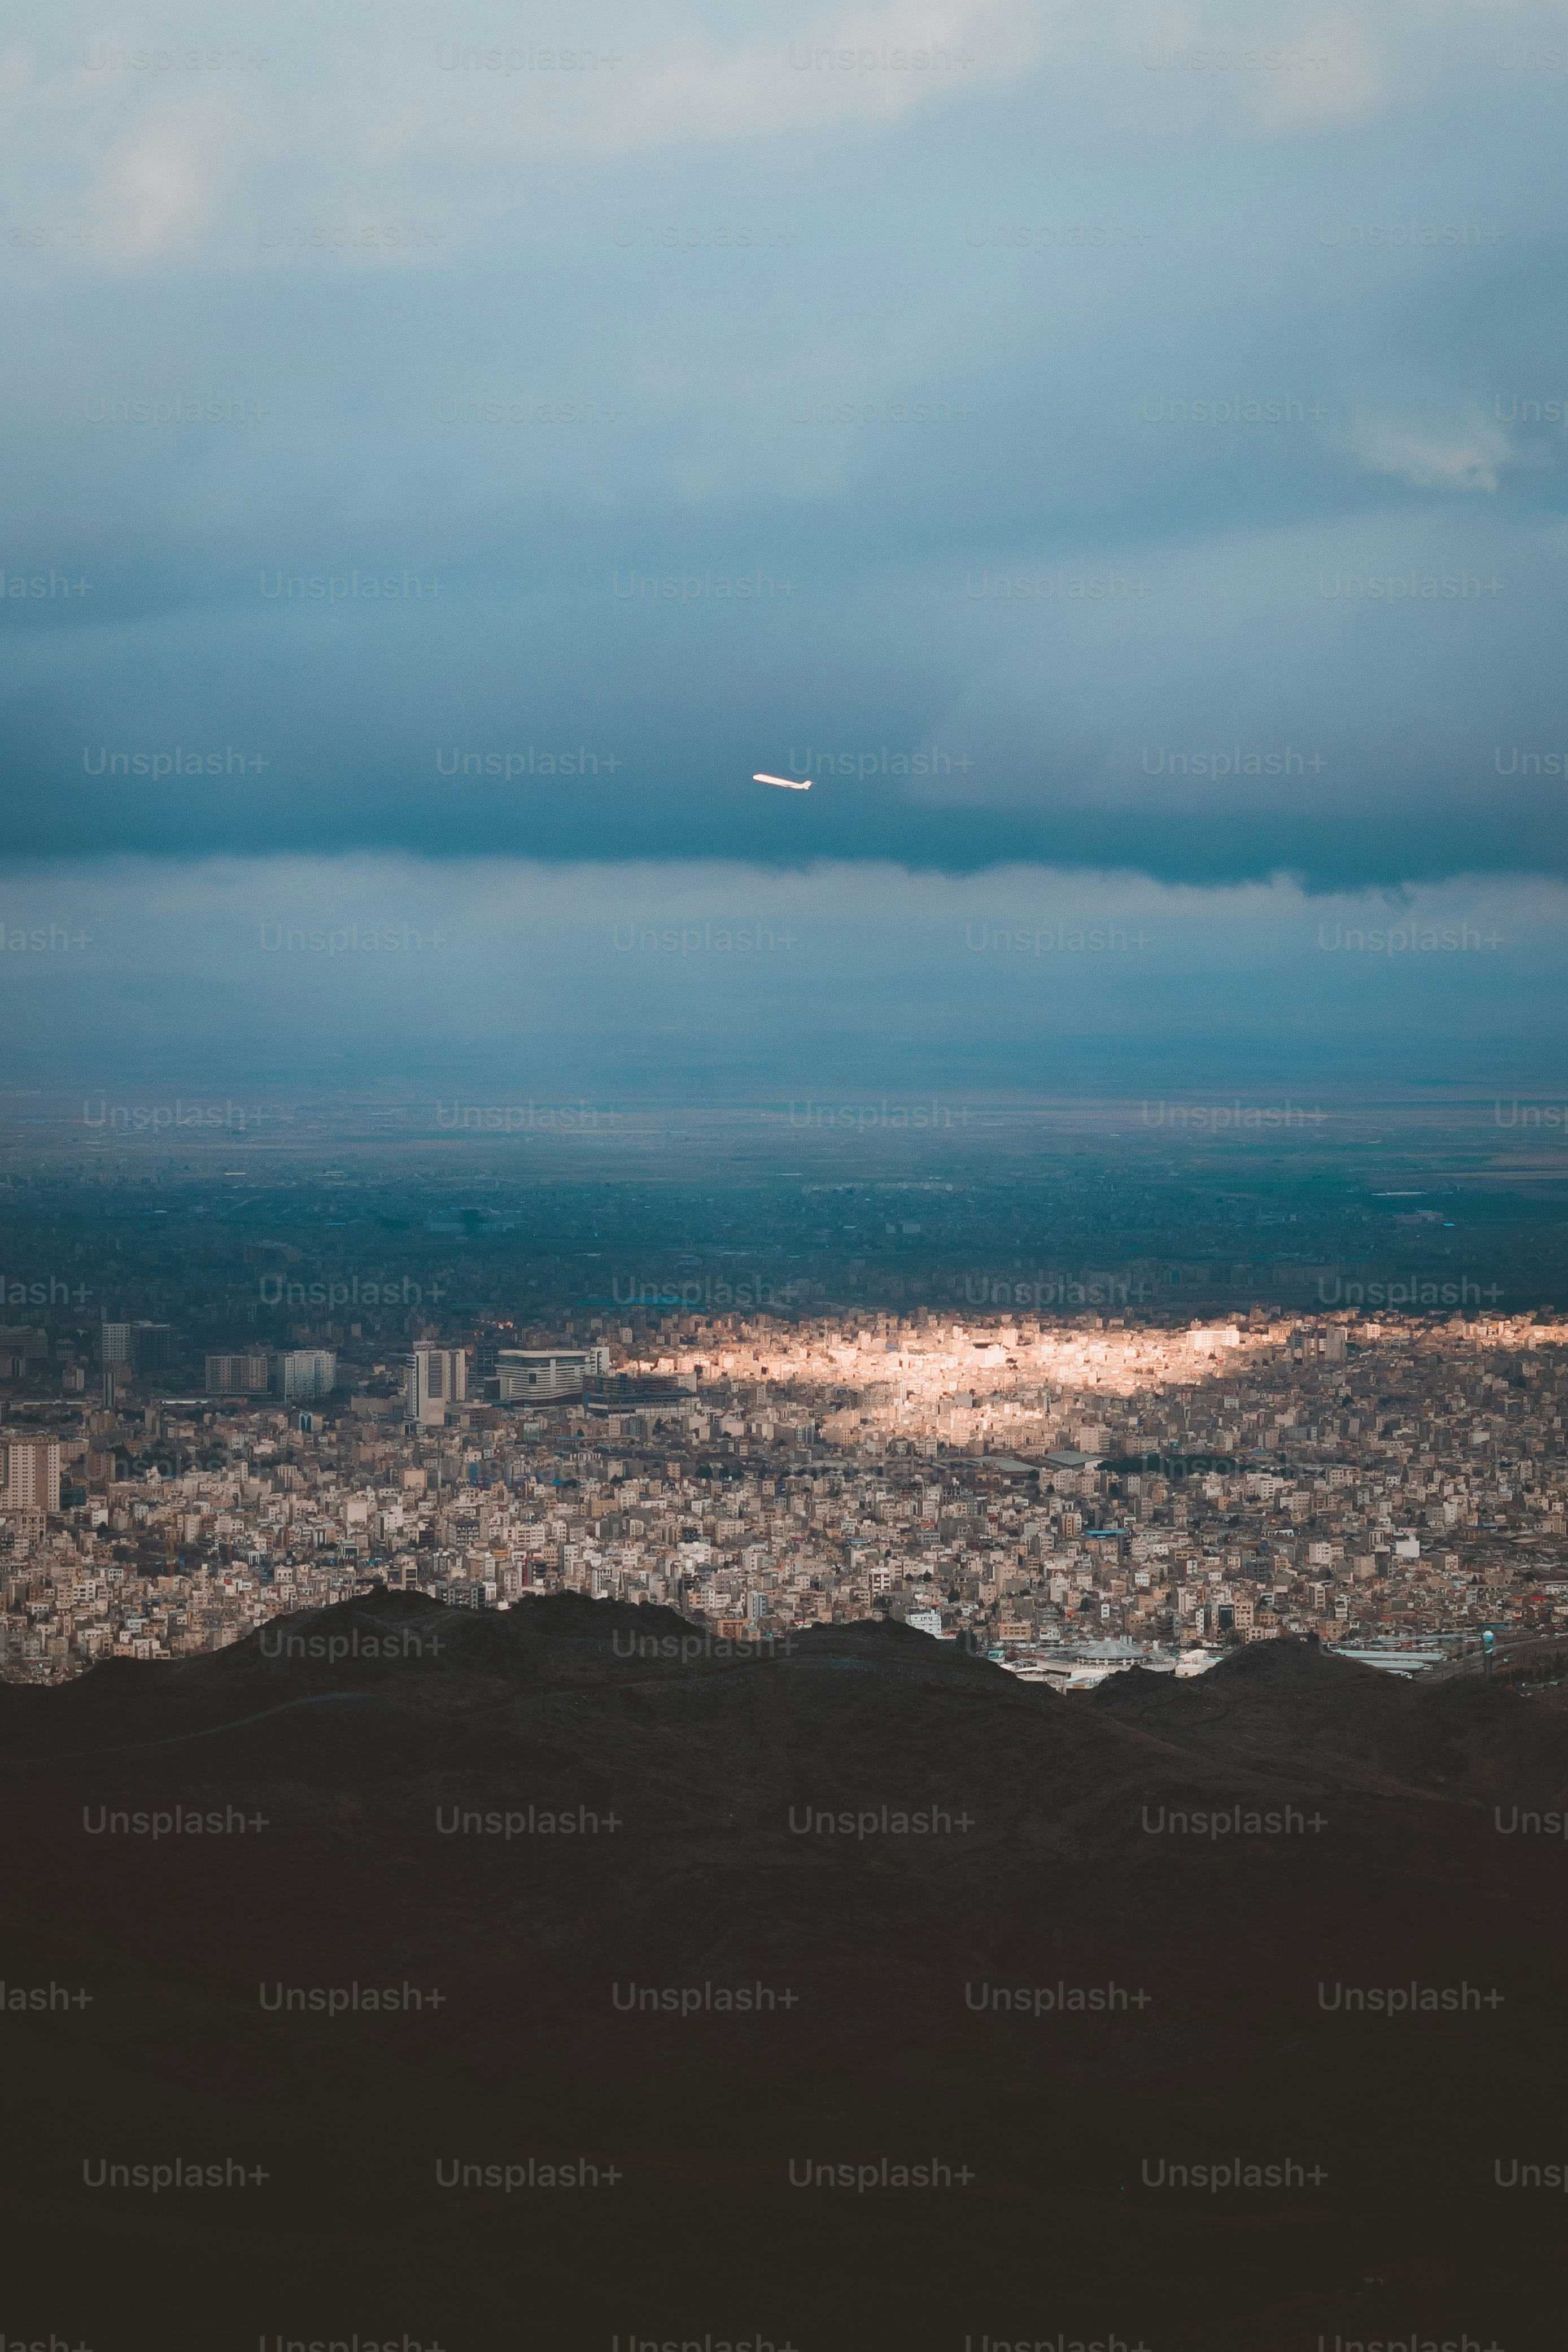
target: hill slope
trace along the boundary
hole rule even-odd
[[[168,2342],[169,2310],[225,2312],[224,2338],[403,2331],[423,2342],[482,2343],[523,2292],[551,2341],[711,2334],[821,2344],[1085,2331],[1161,2347],[1383,2334],[1382,2305],[1452,2336],[1484,2285],[1467,2250],[1478,2209],[1507,2254],[1515,2328],[1537,2324],[1540,2202],[1492,2186],[1493,2154],[1555,2158],[1557,1992],[1568,1956],[1563,1840],[1499,1830],[1513,1804],[1550,1809],[1568,1782],[1568,1719],[1556,1708],[1471,1686],[1425,1693],[1293,1644],[1259,1645],[1191,1684],[1131,1675],[1068,1700],[890,1623],[821,1630],[758,1661],[710,1654],[668,1613],[559,1597],[487,1615],[382,1594],[175,1666],[106,1665],[58,1692],[0,1688],[10,1986],[85,1988],[90,2004],[6,2018],[12,2089],[28,2127],[7,2153],[6,2203],[56,2300],[86,2231],[120,2278],[105,2304],[84,2283],[60,2320],[91,2343]],[[236,2156],[269,2178],[225,2191],[92,2188],[82,2163]],[[793,2187],[790,2166],[874,2163],[934,2158],[974,2176],[933,2189]],[[1298,2163],[1283,2191],[1148,2187],[1148,2171],[1228,2158]],[[445,2189],[436,2166],[532,2160],[532,2187]],[[584,2155],[624,2176],[595,2189],[541,2186],[538,2166]],[[1343,1989],[1416,1985],[1415,2014],[1347,2010]],[[1418,1993],[1469,1989],[1468,2006],[1422,2011]]]

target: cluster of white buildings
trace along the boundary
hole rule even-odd
[[[552,1589],[672,1606],[723,1641],[778,1641],[809,1625],[886,1612],[1022,1667],[1088,1675],[1128,1656],[1193,1661],[1229,1643],[1311,1630],[1333,1642],[1437,1643],[1484,1626],[1550,1628],[1568,1615],[1568,1463],[1563,1434],[1565,1327],[1532,1318],[1281,1318],[1258,1309],[1245,1323],[1181,1328],[1133,1318],[972,1318],[866,1313],[806,1320],[668,1315],[644,1328],[601,1328],[590,1347],[508,1348],[491,1332],[439,1334],[412,1349],[398,1396],[338,1393],[322,1411],[240,1393],[196,1411],[146,1405],[139,1426],[99,1413],[87,1437],[13,1434],[0,1498],[5,1672],[54,1680],[109,1654],[158,1659],[226,1644],[276,1614],[328,1602],[380,1580],[456,1605],[505,1608]]]

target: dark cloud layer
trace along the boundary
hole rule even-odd
[[[1503,52],[1514,31],[1335,17],[1317,67],[1217,78],[1147,66],[1141,26],[976,13],[954,20],[978,62],[928,94],[794,70],[785,27],[649,46],[559,99],[528,87],[526,131],[497,143],[495,92],[434,66],[421,17],[385,17],[370,89],[286,13],[245,92],[67,88],[11,212],[95,225],[91,247],[5,250],[13,330],[5,472],[6,582],[91,583],[0,599],[5,727],[0,803],[12,856],[406,850],[434,857],[874,859],[956,871],[1031,859],[1217,883],[1285,870],[1324,888],[1565,866],[1562,644],[1565,467],[1556,113]],[[335,88],[348,111],[337,144],[300,122]],[[810,797],[752,787],[755,768],[814,772]],[[331,243],[390,215],[397,248]]]

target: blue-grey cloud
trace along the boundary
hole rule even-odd
[[[887,861],[953,873],[1030,861],[1221,886],[1289,871],[1322,891],[1565,866],[1562,640],[1568,360],[1561,318],[1558,110],[1538,10],[1343,9],[1270,38],[1239,7],[1199,7],[1177,39],[1161,11],[969,5],[840,13],[606,10],[590,35],[447,27],[410,5],[315,17],[295,4],[223,29],[166,0],[119,43],[78,8],[49,13],[0,78],[10,179],[1,253],[13,329],[5,456],[4,822],[10,856],[373,854],[576,860]],[[810,797],[753,789],[756,768],[813,770]]]

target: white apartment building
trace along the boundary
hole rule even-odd
[[[466,1401],[466,1352],[462,1349],[448,1349],[434,1346],[419,1346],[413,1351],[406,1376],[407,1418],[423,1426],[444,1426],[453,1410]]]

